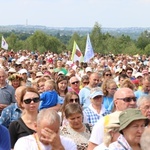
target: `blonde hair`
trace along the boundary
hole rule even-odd
[[[120,87],[122,88],[125,87],[129,88],[134,91],[135,90],[135,86],[130,79],[126,78],[128,79],[125,79],[122,83]]]
[[[52,80],[49,80],[45,81],[45,85],[49,86],[50,89],[55,89],[55,81],[51,79]]]
[[[113,126],[108,128],[106,126],[105,129],[103,140],[104,144],[108,147],[112,142],[112,138],[113,138],[111,134],[112,131],[114,133],[119,132],[119,126],[115,126],[117,127]]]

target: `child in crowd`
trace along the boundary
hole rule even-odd
[[[41,102],[39,108],[40,110],[45,108],[49,108],[57,105],[58,99],[58,95],[56,91],[55,90],[55,82],[52,80],[47,80],[44,85],[44,91],[45,92],[41,93],[40,98]]]

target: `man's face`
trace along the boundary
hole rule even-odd
[[[89,79],[90,84],[89,82],[90,86],[94,87],[93,88],[98,86],[99,82],[99,76],[96,74],[92,74]]]
[[[6,73],[4,71],[0,71],[0,84],[5,84],[6,77]]]
[[[75,90],[78,90],[80,85],[80,84],[79,80],[75,77],[72,77],[71,82],[71,88]]]
[[[147,93],[149,93],[150,91],[150,82],[146,80],[144,81],[143,82],[143,91]]]
[[[129,78],[132,77],[132,72],[134,71],[130,70],[126,70],[128,71],[126,73]]]
[[[43,119],[43,120],[39,122],[41,123],[37,123],[37,129],[36,130],[39,137],[39,141],[41,138],[42,137],[44,137],[43,132],[42,134],[43,131],[49,133],[46,131],[51,130],[56,133],[58,134],[59,132],[59,126],[60,124],[59,123],[55,121],[54,123],[50,125],[48,121]],[[48,143],[44,143],[42,140],[42,144],[43,143],[46,145],[50,144]]]
[[[136,104],[134,92],[132,90],[128,89],[129,90],[125,90],[119,93],[116,97],[114,101],[115,107],[116,105],[116,110],[121,111],[122,111],[128,108],[136,108]]]

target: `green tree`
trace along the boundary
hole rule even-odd
[[[94,26],[90,35],[91,43],[95,52],[102,52],[103,48],[103,42],[101,28],[100,24],[97,22],[96,22]]]

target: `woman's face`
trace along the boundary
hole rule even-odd
[[[84,79],[82,82],[82,86],[84,87],[88,85],[89,84],[89,80],[88,79]]]
[[[76,114],[73,114],[67,118],[68,121],[71,128],[75,129],[79,129],[83,126],[82,123],[83,118],[82,114],[78,113],[74,113]]]
[[[99,95],[95,97],[94,97],[91,102],[92,102],[92,105],[99,106],[103,105],[102,104],[103,96]]]
[[[69,98],[69,103],[79,103],[79,99],[77,95],[72,95],[70,99]]]
[[[111,72],[109,71],[105,73],[104,78],[105,79],[110,79],[112,76]]]
[[[65,91],[68,85],[67,80],[64,80],[58,83],[58,87],[60,91]]]
[[[20,86],[20,80],[18,79],[14,79],[16,80],[12,80],[12,85],[15,89]]]
[[[145,120],[135,120],[137,121],[133,121],[128,127],[123,130],[123,133],[125,138],[129,144],[129,145],[138,144],[139,144],[141,136],[144,130],[145,126]]]
[[[26,92],[26,93],[23,98],[23,100],[22,107],[26,110],[31,112],[35,112],[38,111],[38,110],[40,99],[37,93],[31,92]],[[26,101],[30,101],[32,102],[28,102],[28,103],[29,104],[25,103],[25,99]]]
[[[107,89],[109,97],[110,96],[114,96],[114,92],[115,93],[117,89],[117,85],[115,83],[111,83]]]

